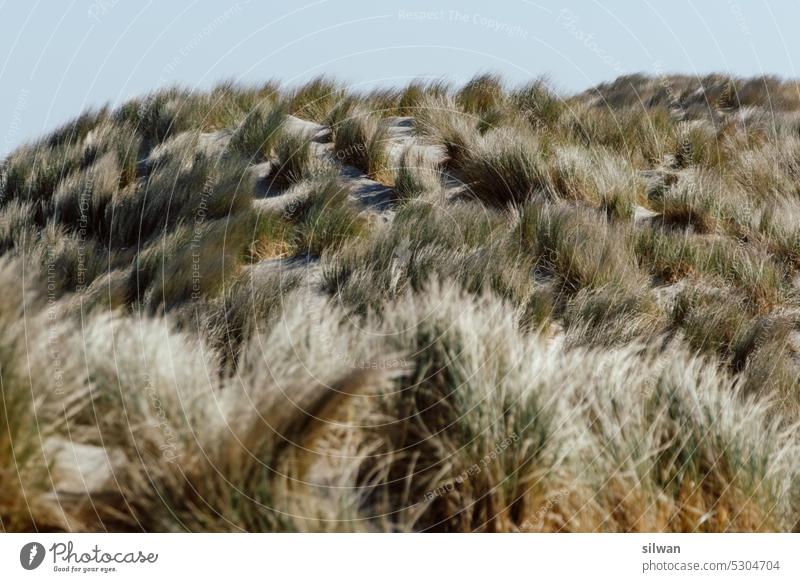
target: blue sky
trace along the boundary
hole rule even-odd
[[[205,0],[158,2],[151,0],[0,0],[0,155],[74,117],[87,107],[119,103],[130,97],[173,83],[205,88],[224,78],[256,83],[274,77],[292,85],[325,72],[362,87],[403,83],[418,76],[445,77],[457,82],[483,71],[499,71],[512,83],[547,74],[563,92],[575,92],[628,72],[700,74],[725,71],[742,77],[764,73],[797,78],[793,55],[800,55],[800,35],[796,34],[800,5],[796,0],[769,4],[764,0],[579,1],[556,2],[547,0],[363,2],[330,0],[270,3],[247,0],[224,2]]]

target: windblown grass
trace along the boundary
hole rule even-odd
[[[273,81],[252,88],[225,81],[206,93],[170,87],[118,107],[93,110],[11,153],[0,166],[0,327],[0,528],[5,531],[794,531],[800,527],[800,351],[798,285],[800,274],[798,98],[795,86],[777,80],[628,76],[580,95],[560,96],[543,79],[515,88],[486,73],[458,88],[434,79],[359,94],[324,76],[288,92]]]
[[[318,163],[311,150],[311,142],[309,138],[301,133],[293,133],[285,132],[278,138],[275,148],[275,155],[274,170],[269,177],[271,183],[279,185],[285,188],[312,176],[316,168],[322,169],[322,165]]]
[[[348,201],[349,193],[348,188],[334,178],[318,180],[311,184],[311,190],[307,197],[293,209],[290,220],[295,226],[294,243],[298,253],[319,257],[327,250],[336,250],[348,240],[360,236],[366,229],[365,220],[352,208]]]
[[[332,79],[323,76],[313,79],[290,93],[287,98],[289,112],[302,118],[321,123],[325,122],[332,110],[347,97],[346,90],[341,84]]]
[[[407,149],[401,156],[394,181],[394,190],[398,200],[409,200],[427,194],[433,194],[442,188],[440,169],[421,153]]]
[[[387,148],[388,133],[385,124],[371,113],[361,110],[354,110],[351,115],[334,127],[334,156],[336,160],[356,167],[372,178],[385,183],[390,183],[392,179]]]
[[[229,148],[256,164],[271,156],[275,146],[282,134],[281,129],[285,116],[285,110],[282,106],[278,105],[265,112],[260,108],[253,109],[236,129],[230,141]]]
[[[461,168],[471,193],[480,200],[490,205],[501,207],[521,204],[537,194],[545,195],[548,185],[546,163],[542,156],[535,138],[529,135],[497,130],[489,133],[478,140],[469,152]]]
[[[444,147],[447,155],[447,163],[451,168],[460,169],[477,138],[477,121],[474,116],[462,111],[451,97],[446,95],[430,95],[424,97],[416,108],[415,121],[417,131],[434,142]]]

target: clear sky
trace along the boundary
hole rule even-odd
[[[767,73],[797,78],[793,54],[800,56],[800,1],[769,2],[765,0],[636,0],[528,1],[415,0],[398,2],[326,0],[282,2],[187,0],[0,0],[0,155],[74,117],[86,107],[120,103],[127,98],[173,83],[205,88],[224,78],[249,82],[277,78],[291,85],[325,72],[362,87],[403,83],[417,76],[443,76],[457,82],[483,71],[496,71],[514,83],[547,73],[562,92],[574,92],[630,72],[701,74],[714,71],[746,76]]]

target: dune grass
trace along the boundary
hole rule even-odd
[[[398,200],[408,200],[428,194],[433,194],[442,188],[441,173],[437,165],[422,154],[406,149],[401,156],[394,179],[394,191]]]
[[[364,93],[324,76],[288,90],[274,81],[251,87],[225,81],[205,92],[170,87],[119,106],[95,109],[11,153],[0,166],[0,390],[0,528],[4,531],[681,531],[796,531],[800,525],[800,355],[797,92],[793,84],[773,79],[668,77],[670,92],[661,79],[632,75],[575,96],[559,95],[545,79],[512,88],[493,74],[481,74],[459,87],[429,78]]]
[[[368,228],[364,218],[358,214],[348,202],[349,192],[348,187],[335,178],[321,178],[313,181],[310,185],[310,193],[299,203],[294,206],[289,217],[293,227],[295,250],[300,254],[319,258],[326,251],[332,251],[340,247],[348,240],[359,236]]]
[[[334,135],[334,158],[342,163],[354,166],[372,178],[385,183],[391,183],[393,178],[389,163],[387,144],[388,133],[385,124],[373,114],[362,109],[353,109],[349,116],[333,127]]]
[[[546,195],[548,185],[546,163],[543,159],[537,142],[534,137],[526,134],[500,130],[495,130],[477,140],[467,154],[461,168],[471,193],[477,198],[485,203],[499,207],[521,204],[537,194]]]

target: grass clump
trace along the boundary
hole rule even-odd
[[[768,310],[788,298],[789,293],[782,273],[769,254],[756,247],[745,247],[728,240],[720,240],[708,246],[700,256],[699,269],[725,278],[745,292],[754,307],[761,310]]]
[[[292,225],[287,214],[272,210],[267,210],[255,207],[251,215],[252,224],[250,242],[247,248],[246,257],[248,261],[254,263],[262,260],[287,257],[293,252],[292,246],[293,240]]]
[[[521,114],[535,129],[542,130],[555,128],[566,107],[564,100],[554,93],[545,79],[539,79],[526,84],[512,92],[510,96],[511,101]]]
[[[546,163],[542,156],[535,138],[529,135],[497,130],[490,133],[478,140],[473,149],[469,151],[462,167],[463,174],[471,194],[480,201],[492,206],[501,208],[513,205],[520,205],[536,195],[547,195],[548,181]]]
[[[741,294],[717,288],[713,286],[706,286],[702,284],[687,287],[678,294],[670,316],[674,325],[680,328],[691,348],[696,351],[710,355],[716,355],[728,359],[731,355],[733,347],[745,331],[749,320],[747,304]]]
[[[434,98],[443,98],[450,94],[450,87],[445,81],[439,80],[418,80],[410,83],[403,89],[398,97],[398,115],[412,116],[416,117],[419,111],[424,105],[427,99]]]
[[[652,293],[643,283],[637,290],[612,284],[582,289],[573,295],[565,298],[562,315],[566,332],[566,343],[571,346],[590,346],[594,347],[623,346],[637,341],[648,342],[660,332],[666,322],[666,316],[659,307]]]
[[[333,109],[347,97],[346,91],[341,84],[330,78],[322,76],[313,79],[290,93],[286,100],[289,113],[302,118],[320,123],[324,123]]]
[[[256,108],[247,115],[236,129],[229,143],[229,148],[241,156],[255,163],[259,163],[271,157],[275,146],[282,134],[282,129],[285,119],[286,111],[282,106],[276,105],[265,112],[262,108]]]
[[[305,200],[294,209],[290,219],[294,227],[294,247],[297,253],[313,257],[319,257],[326,251],[334,251],[348,240],[361,236],[366,230],[367,226],[366,220],[350,205],[348,188],[335,179],[322,179],[311,184],[311,190]]]
[[[107,221],[111,226],[110,234],[112,245],[126,247],[145,244],[153,236],[177,224],[189,224],[226,217],[250,206],[253,194],[254,180],[244,160],[215,158],[202,154],[195,155],[184,152],[168,158],[156,165],[146,181],[138,182],[135,187],[122,192],[106,209]]]
[[[597,207],[609,216],[623,220],[628,220],[633,216],[635,204],[644,197],[645,186],[644,181],[637,171],[623,158],[603,148],[585,150],[587,149],[565,146],[556,150],[549,159],[547,175],[549,191],[560,198],[588,204]]]
[[[658,282],[670,284],[679,280],[694,272],[698,263],[701,246],[692,234],[685,232],[676,232],[670,229],[656,228],[644,228],[637,233],[635,242],[637,259],[641,267],[652,274]]]
[[[721,201],[717,191],[708,180],[704,180],[702,176],[691,174],[680,179],[662,196],[651,197],[651,203],[654,209],[660,213],[659,219],[663,224],[679,228],[689,228],[694,232],[701,234],[707,234],[716,230],[721,218]]]
[[[507,240],[505,231],[508,221],[505,217],[491,212],[476,215],[467,204],[462,204],[446,210],[431,202],[421,199],[410,201],[402,207],[390,229],[377,231],[373,236],[343,247],[332,259],[323,272],[323,289],[349,308],[363,314],[370,308],[379,311],[383,310],[387,301],[398,298],[408,291],[422,289],[433,279],[477,295],[490,288],[520,307],[529,300],[533,282],[531,261]]]
[[[415,115],[415,127],[419,133],[444,149],[446,156],[446,164],[449,168],[458,170],[462,167],[478,136],[477,118],[462,111],[451,97],[438,95],[425,96],[418,106]]]
[[[641,274],[634,258],[630,242],[621,229],[603,217],[590,215],[568,207],[549,205],[528,204],[519,211],[514,237],[520,246],[537,258],[537,268],[558,277],[568,291],[577,291],[584,288],[594,288],[611,284],[623,289],[636,288],[641,280]]]
[[[60,181],[83,166],[84,160],[83,148],[70,143],[51,147],[40,146],[36,144],[25,146],[11,155],[5,162],[3,181],[4,201],[17,199],[34,203],[37,208],[37,219],[41,225],[50,211],[52,197]]]
[[[192,128],[188,125],[186,117],[181,115],[182,111],[182,102],[187,96],[187,92],[179,89],[171,89],[147,95],[142,101],[135,101],[125,105],[116,112],[115,117],[117,121],[133,123],[147,144],[151,148],[184,131]]]
[[[0,253],[18,254],[24,251],[26,240],[29,245],[36,238],[35,211],[33,203],[28,203],[17,200],[13,200],[4,205],[0,211]]]
[[[761,210],[756,229],[763,239],[766,246],[777,259],[789,269],[794,270],[800,268],[800,230],[798,200],[791,198],[778,198],[767,203]]]
[[[292,293],[301,283],[301,277],[291,274],[277,273],[268,275],[266,279],[258,278],[255,274],[235,281],[218,297],[211,301],[207,310],[207,327],[206,336],[210,344],[219,354],[224,368],[235,368],[243,348],[252,338],[267,333],[287,302],[296,296]]]
[[[386,125],[373,115],[365,111],[354,111],[352,115],[334,127],[334,147],[333,156],[338,162],[354,166],[370,177],[384,183],[391,183],[393,177],[391,172],[387,147],[388,131]]]
[[[312,140],[302,132],[295,133],[283,132],[276,142],[275,149],[275,159],[273,163],[273,169],[268,177],[270,183],[285,188],[316,176],[320,176],[326,173],[331,173],[333,167],[316,157],[312,149]]]
[[[434,194],[442,188],[441,177],[438,167],[423,154],[414,152],[410,149],[406,149],[401,156],[394,181],[394,192],[399,200],[409,200],[427,194]]]
[[[245,259],[252,230],[252,221],[248,213],[241,213],[232,218],[206,221],[190,226],[177,227],[172,233],[154,241],[137,256],[134,269],[130,275],[128,286],[128,302],[144,307],[153,313],[171,310],[189,301],[196,301],[217,295],[219,291],[232,283],[234,276]]]

